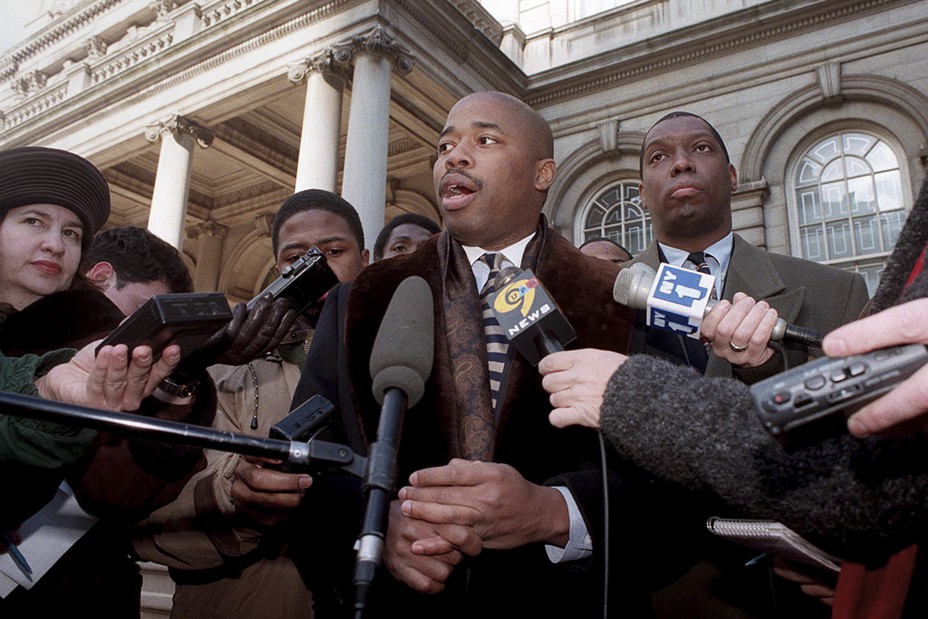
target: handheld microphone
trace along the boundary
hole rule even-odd
[[[376,442],[372,443],[362,490],[368,497],[360,536],[354,578],[356,614],[360,614],[364,607],[377,569],[381,561],[387,525],[390,499],[394,490],[397,467],[397,454],[405,411],[418,403],[424,393],[426,381],[431,373],[434,353],[434,322],[432,293],[427,283],[421,277],[411,276],[402,281],[391,299],[373,345],[370,363],[374,397],[382,406]]]
[[[564,346],[576,339],[576,333],[553,300],[530,269],[520,272],[513,267],[500,272],[498,291],[490,298],[490,308],[507,337],[529,363],[536,366],[545,355],[564,350]]]
[[[676,286],[670,281],[678,276],[690,279],[698,276],[704,279],[711,276],[665,264],[661,265],[660,275],[649,266],[643,263],[637,263],[621,270],[614,284],[613,299],[619,303],[635,309],[643,309],[649,312],[648,324],[657,328],[681,332],[692,337],[698,337],[698,328],[703,317],[708,314],[717,301],[707,299],[703,312],[699,312],[699,304],[686,305],[675,303],[672,312],[666,312],[667,305],[655,310],[660,305],[658,289],[663,285],[673,290]],[[821,347],[824,334],[817,330],[790,324],[779,317],[770,338],[771,341],[788,341],[815,347]],[[661,319],[651,321],[656,310]],[[689,309],[697,312],[698,316],[688,312]]]

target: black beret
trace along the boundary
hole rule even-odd
[[[34,204],[52,204],[69,209],[80,218],[83,228],[83,249],[87,250],[93,237],[108,219],[110,212],[110,194],[108,184],[101,173],[91,162],[71,152],[47,147],[18,147],[0,150],[0,216],[5,217],[9,209]]]

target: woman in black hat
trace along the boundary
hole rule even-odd
[[[13,356],[84,345],[106,335],[125,318],[114,304],[82,276],[84,255],[94,236],[110,215],[110,194],[108,184],[98,169],[86,159],[64,150],[40,147],[22,147],[0,151],[0,352]],[[65,475],[83,507],[103,519],[30,590],[19,589],[0,601],[0,616],[16,616],[19,612],[68,608],[71,614],[86,616],[137,616],[141,575],[129,559],[126,527],[174,498],[192,474],[205,465],[201,449],[83,431],[86,440],[68,442],[69,453],[61,453],[62,442],[50,434],[48,466],[28,466],[14,462],[0,462],[0,492],[17,499],[0,504],[0,532],[10,531],[52,498]],[[168,403],[150,395],[136,413],[209,426],[215,411],[215,391],[209,380],[202,380],[193,398]]]

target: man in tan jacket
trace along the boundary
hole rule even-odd
[[[301,497],[313,479],[306,473],[281,471],[260,460],[231,453],[208,451],[209,466],[186,485],[180,497],[139,526],[134,547],[140,558],[168,565],[176,586],[171,617],[292,619],[312,617],[312,597],[287,552],[286,533]],[[208,369],[217,387],[218,406],[214,429],[267,437],[271,427],[287,415],[317,316],[303,315],[292,332],[273,352],[242,366],[215,365]],[[272,226],[272,244],[278,270],[285,268],[314,246],[326,256],[328,265],[342,283],[352,280],[368,262],[360,220],[354,208],[339,196],[319,189],[297,192],[283,204]]]

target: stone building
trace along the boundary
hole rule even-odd
[[[385,219],[408,210],[440,220],[430,176],[436,141],[448,109],[460,96],[476,90],[501,90],[519,96],[541,112],[553,126],[559,172],[545,208],[551,222],[577,244],[592,235],[611,236],[636,253],[650,241],[650,222],[637,197],[638,151],[645,131],[663,114],[681,108],[708,118],[724,136],[739,178],[734,217],[735,230],[760,247],[862,272],[872,291],[924,175],[928,144],[928,4],[923,0],[279,0],[41,0],[22,42],[3,42],[0,60],[0,147],[33,144],[67,148],[88,157],[103,170],[112,187],[114,207],[109,225],[145,225],[182,250],[199,290],[220,290],[233,302],[250,298],[274,277],[268,226],[275,210],[296,189],[317,187],[340,192],[360,210],[369,247]],[[165,605],[168,598],[153,596],[146,603]]]

